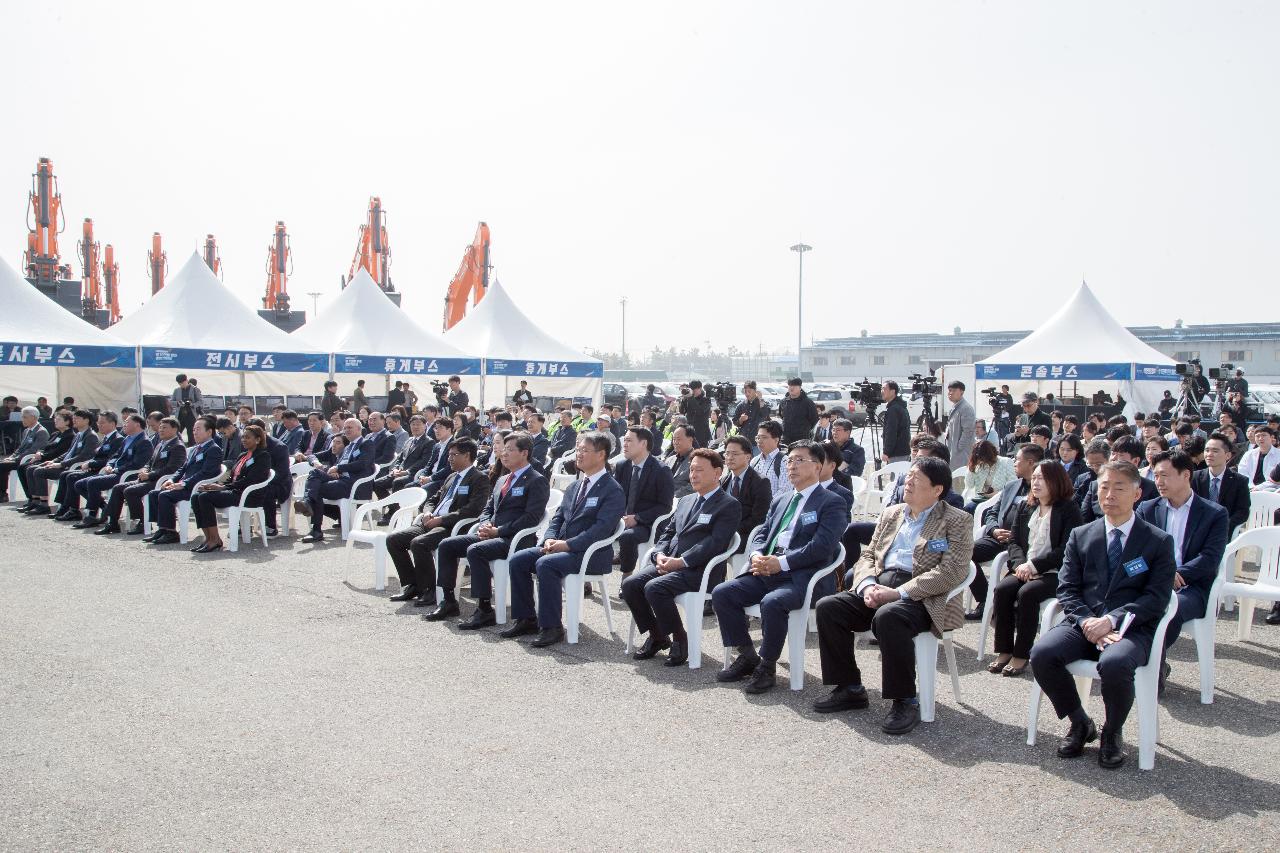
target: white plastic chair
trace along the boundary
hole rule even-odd
[[[189,540],[189,526],[191,514],[191,503],[189,499],[178,502],[175,506],[176,516],[176,526],[179,537],[180,543],[187,544]],[[200,485],[207,483],[214,483],[219,481],[222,477],[213,477],[198,482],[191,488],[191,494],[195,494]],[[147,504],[144,500],[144,515],[146,511]]]
[[[680,499],[674,497],[671,511],[656,518],[652,524],[650,534],[646,542],[642,544],[638,550],[637,566],[643,566],[649,554],[656,545],[661,526],[674,517]]]
[[[291,484],[290,495],[282,504],[280,508],[281,517],[279,530],[283,532],[292,532],[297,515],[294,511],[293,505],[295,501],[304,500],[306,481],[311,471],[315,470],[309,462],[291,463],[289,470],[291,478]]]
[[[1246,531],[1275,526],[1275,514],[1280,508],[1280,492],[1264,491],[1251,491],[1250,496],[1250,509],[1249,516],[1245,524]]]
[[[749,533],[746,540],[747,546],[743,553],[731,555],[729,562],[728,577],[731,578],[737,577],[745,572],[750,560],[750,543],[754,541],[756,537],[765,525],[763,523],[753,528]]]
[[[546,529],[563,499],[564,493],[558,489],[552,488],[549,493],[548,501],[542,518],[538,525],[519,531],[512,538],[506,558],[491,561],[491,570],[494,597],[493,601],[497,624],[505,624],[507,620],[507,608],[510,595],[510,571],[509,562],[519,548],[519,543],[530,534],[539,536]]]
[[[372,473],[353,482],[348,496],[336,499],[324,499],[325,506],[337,506],[339,510],[341,535],[344,540],[348,539],[353,526],[352,518],[356,510],[363,505],[374,502],[373,497],[362,499],[354,498],[360,488],[366,484],[371,484],[391,463],[385,463],[374,467]],[[369,515],[365,514],[361,519],[367,519]]]
[[[1224,574],[1228,574],[1221,586],[1218,594],[1235,596],[1238,604],[1238,638],[1245,641],[1251,637],[1254,603],[1258,600],[1271,602],[1280,601],[1280,527],[1270,526],[1247,530],[1228,545],[1224,553]],[[1260,550],[1258,576],[1254,583],[1234,581],[1234,567],[1227,565],[1226,558],[1246,548],[1251,548]]]
[[[590,545],[583,554],[579,572],[563,577],[566,617],[567,643],[574,644],[578,643],[584,593],[584,584],[593,582],[598,586],[606,617],[606,624],[611,637],[617,636],[612,624],[611,604],[608,592],[608,584],[609,572],[599,575],[587,574],[586,570],[593,555],[601,549],[611,549],[613,544],[626,528],[620,519],[612,535]]]
[[[858,505],[862,497],[868,488],[868,481],[861,476],[851,475],[849,488],[853,496],[855,512]]]
[[[226,513],[228,521],[228,547],[231,552],[238,551],[241,534],[246,545],[252,541],[252,521],[257,520],[264,547],[268,546],[264,507],[245,507],[246,500],[251,493],[269,485],[275,479],[275,471],[271,470],[267,479],[244,490],[237,505],[219,510]]]
[[[1200,678],[1201,704],[1212,704],[1215,681],[1215,652],[1217,615],[1222,594],[1222,588],[1229,571],[1229,558],[1234,556],[1238,550],[1254,546],[1232,542],[1224,552],[1217,576],[1212,584],[1206,602],[1206,615],[1199,619],[1185,621],[1182,625],[1181,632],[1191,634],[1196,644]]]
[[[1169,623],[1177,609],[1176,594],[1171,592],[1168,605],[1155,630],[1147,663],[1136,668],[1134,675],[1139,738],[1139,770],[1153,770],[1158,731],[1158,683],[1164,645],[1163,641]],[[1082,702],[1087,702],[1091,682],[1099,677],[1096,661],[1081,659],[1068,664],[1067,669],[1076,679]],[[1042,689],[1033,679],[1028,705],[1027,725],[1028,729],[1027,742],[1029,746],[1035,746]],[[1046,609],[1041,621],[1040,636],[1044,636],[1058,622],[1064,618],[1058,602],[1055,598]]]
[[[981,621],[979,641],[977,645],[977,660],[981,662],[985,654],[986,643],[993,615],[995,587],[1008,563],[1009,557],[1008,552],[1002,551],[991,561],[988,571],[988,588]]]
[[[846,554],[842,543],[838,548],[835,560],[830,564],[816,571],[811,577],[806,589],[802,605],[790,612],[788,620],[787,647],[791,690],[798,691],[803,690],[804,676],[804,657],[806,641],[806,632],[816,632],[816,621],[813,610],[813,592],[818,581],[834,572],[842,566]],[[744,611],[750,616],[760,618],[760,605],[752,605]],[[727,669],[729,656],[726,649],[725,665]]]
[[[574,459],[574,453],[570,452],[554,460],[551,469],[551,473],[549,477],[551,488],[562,492],[577,479],[577,474],[567,474],[564,469],[567,462]]]
[[[952,471],[952,490],[962,494],[964,490],[969,472],[968,466],[963,466]]]
[[[875,498],[877,502],[877,515],[883,510],[885,499],[890,493],[898,475],[910,469],[910,463],[906,461],[899,461],[887,464],[872,474],[869,486],[862,494],[863,499],[860,513],[865,516],[871,514],[870,506],[871,498]]]
[[[16,502],[22,499],[15,496],[20,493],[21,485],[19,478],[18,470],[16,468],[10,472],[8,484],[8,493],[10,497],[10,502]],[[34,454],[28,454],[18,460],[20,465],[27,464],[32,461]]]
[[[983,529],[985,525],[982,518],[987,509],[994,507],[998,507],[1000,497],[998,492],[990,498],[981,502],[975,506],[972,537],[974,541],[981,537]]]
[[[922,722],[933,722],[935,718],[938,639],[929,629],[914,636],[920,714]],[[953,642],[954,631],[943,631],[942,644],[950,673],[954,696],[957,704],[962,703],[961,689]],[[964,581],[948,593],[945,600],[949,602],[964,592],[976,577],[977,567],[971,560],[969,570]]]
[[[386,540],[388,536],[410,525],[426,495],[425,490],[420,487],[409,487],[398,490],[382,500],[365,502],[356,511],[345,546],[349,551],[357,541],[373,545],[375,576],[375,591],[385,590],[387,557]],[[395,503],[401,508],[392,517],[386,529],[364,529],[363,524],[368,515],[375,509],[379,509]]]
[[[676,604],[682,609],[688,640],[688,669],[699,669],[701,665],[701,644],[703,629],[703,618],[704,605],[709,595],[707,588],[711,574],[716,567],[729,561],[740,544],[740,535],[735,533],[726,551],[712,558],[704,568],[699,591],[682,593],[676,596]],[[625,652],[630,655],[634,649],[635,631],[634,616],[631,621]]]

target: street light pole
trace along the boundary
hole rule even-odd
[[[790,247],[790,250],[796,252],[799,257],[799,273],[797,303],[797,357],[798,367],[796,376],[801,378],[803,374],[802,349],[802,305],[803,283],[803,254],[813,247],[803,243],[798,243]]]
[[[626,363],[626,307],[628,299],[625,297],[620,298],[621,312],[621,357],[623,362]]]
[[[314,319],[318,313],[318,297],[323,294],[320,292],[308,292],[307,295],[311,297],[313,301],[313,311],[312,318]]]

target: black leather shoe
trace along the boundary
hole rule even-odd
[[[133,523],[127,531],[127,535],[132,536],[142,535],[144,532],[143,523],[139,521]]]
[[[984,607],[981,603],[971,610],[966,612],[964,617],[966,621],[981,621],[983,615]]]
[[[1273,625],[1280,625],[1280,601],[1273,606],[1273,607],[1270,613],[1265,618],[1266,624]]]
[[[491,608],[485,609],[477,608],[467,619],[459,622],[458,627],[462,630],[477,630],[486,627],[492,626],[496,624],[496,612]]]
[[[749,681],[744,687],[744,691],[749,694],[761,694],[773,688],[776,684],[776,663],[761,659],[753,672]]]
[[[303,543],[319,543],[324,541],[324,536],[322,532],[313,530],[300,540]]]
[[[837,686],[829,695],[813,702],[813,709],[820,713],[831,713],[852,710],[865,709],[869,707],[869,700],[865,687],[859,684],[851,686]]]
[[[64,509],[52,516],[53,520],[62,521],[77,521],[81,519],[81,514],[78,510]]]
[[[664,666],[671,667],[675,667],[683,665],[688,662],[689,653],[687,641],[674,639],[670,643],[670,650],[664,663]]]
[[[94,513],[90,515],[86,515],[83,519],[71,525],[73,529],[86,529],[100,526],[104,521]]]
[[[422,591],[414,598],[412,603],[414,607],[421,607],[434,606],[436,603],[434,588]]]
[[[143,537],[142,542],[149,544],[153,543],[157,537],[159,537],[161,532],[158,528],[150,534]]]
[[[1062,758],[1072,758],[1079,757],[1083,752],[1085,744],[1090,743],[1098,739],[1098,731],[1093,721],[1089,719],[1082,723],[1073,723],[1062,740],[1057,750],[1058,756]]]
[[[1120,768],[1124,763],[1126,756],[1122,749],[1122,744],[1119,733],[1109,730],[1104,726],[1102,731],[1098,759],[1099,766],[1105,769],[1112,770]]]
[[[710,617],[714,615],[714,610],[713,603],[709,596],[704,602],[703,611],[703,617]]]
[[[408,601],[418,596],[418,590],[415,585],[411,584],[406,586],[402,587],[401,592],[390,597],[391,601],[399,602]]]
[[[442,621],[446,618],[460,616],[460,609],[457,601],[444,601],[434,609],[423,616],[424,620],[429,621]]]
[[[910,733],[920,723],[920,713],[918,703],[899,699],[895,699],[891,708],[881,726],[883,732],[890,735],[898,736]]]
[[[1171,673],[1171,665],[1166,661],[1162,659],[1160,672],[1158,680],[1158,695],[1163,695],[1165,691],[1167,678]]]
[[[37,504],[32,501],[28,501],[14,510],[17,512],[23,514],[29,513]]]
[[[27,514],[32,516],[49,515],[51,511],[47,503],[37,503],[25,512]]]
[[[180,542],[180,537],[175,531],[161,530],[157,534],[155,538],[151,540],[151,544],[160,545],[167,545]]]
[[[211,546],[207,543],[203,543],[196,547],[190,549],[192,553],[200,554],[216,552],[222,550],[223,544],[220,542]]]
[[[107,522],[100,528],[94,531],[95,535],[104,535],[117,534],[122,532],[120,526],[114,522]]]
[[[638,660],[647,660],[656,656],[659,651],[670,648],[671,644],[667,639],[656,640],[651,633],[645,640],[641,647],[633,653],[633,659]]]
[[[511,639],[525,635],[538,633],[538,629],[536,619],[528,618],[514,620],[511,625],[498,633],[501,638]]]
[[[741,654],[732,662],[728,668],[717,673],[716,680],[723,683],[740,681],[753,673],[761,661],[760,657],[754,652],[750,654]]]
[[[531,643],[531,646],[535,648],[544,648],[559,643],[565,639],[566,633],[563,627],[558,626],[554,628],[542,629]]]

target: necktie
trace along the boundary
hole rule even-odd
[[[1258,458],[1257,465],[1251,482],[1256,485],[1264,482],[1265,478],[1265,472],[1264,468],[1267,455],[1260,452]]]
[[[462,479],[462,475],[459,474],[455,474],[451,485],[444,499],[443,504],[447,507],[451,507],[451,502]]]
[[[1112,530],[1110,540],[1107,551],[1109,567],[1108,585],[1120,567],[1122,553],[1123,549],[1122,536],[1122,531],[1118,528]]]
[[[585,501],[586,495],[589,490],[591,485],[589,480],[583,479],[580,483],[580,487],[575,499],[572,509],[572,514],[576,515]]]
[[[1220,477],[1212,477],[1209,493],[1209,499],[1215,503],[1219,502],[1221,480]]]
[[[740,497],[741,487],[741,479],[736,474],[733,478],[732,491],[732,496],[736,499]]]
[[[505,499],[510,491],[516,479],[516,474],[510,474],[507,478],[500,495],[499,502]]]
[[[638,467],[633,466],[628,482],[628,488],[626,510],[626,515],[634,514],[635,504],[637,499],[639,482],[643,471],[643,465]]]
[[[776,542],[781,534],[787,527],[795,513],[801,498],[801,493],[796,492],[793,496],[786,509],[778,526],[769,540],[763,552],[767,555],[773,553]]]

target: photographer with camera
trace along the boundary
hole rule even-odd
[[[910,460],[910,417],[906,402],[900,395],[900,385],[894,380],[885,380],[881,386],[881,395],[886,404],[881,422],[882,428],[882,460],[886,463]]]
[[[180,374],[175,377],[177,386],[172,393],[170,400],[171,410],[178,421],[182,430],[187,433],[189,443],[193,441],[193,428],[197,417],[203,414],[202,401],[202,395],[195,383],[191,382],[186,374]]]
[[[804,393],[802,378],[793,378],[788,380],[788,393],[781,403],[779,413],[783,422],[783,442],[789,446],[798,441],[810,439],[814,428],[818,421],[817,405]]]
[[[1249,391],[1248,381],[1244,378],[1244,370],[1237,368],[1234,372],[1234,377],[1230,379],[1226,380],[1226,387],[1228,391],[1237,392],[1243,397],[1247,398]],[[1224,369],[1229,369],[1231,365],[1223,365]]]
[[[743,390],[745,399],[737,405],[733,411],[732,421],[738,435],[742,436],[754,445],[756,433],[760,423],[769,413],[769,408],[758,391],[757,384],[753,379],[744,383]]]
[[[689,393],[681,397],[678,411],[685,416],[687,424],[692,431],[696,442],[695,447],[707,447],[710,442],[710,400],[706,395],[701,381],[695,380],[688,383]]]

